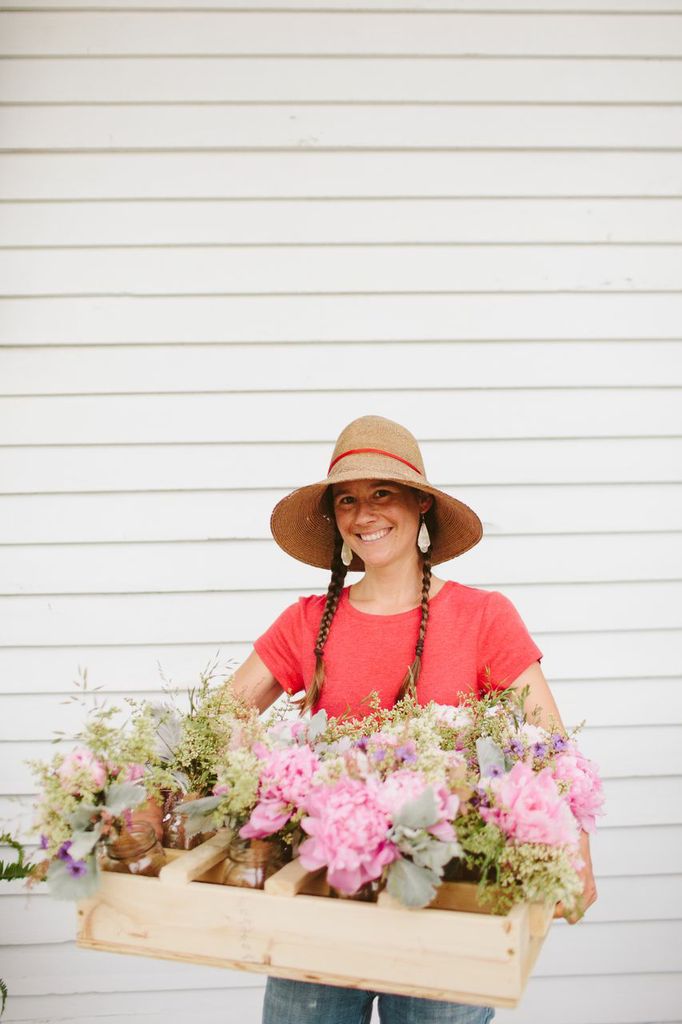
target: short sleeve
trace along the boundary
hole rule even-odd
[[[300,604],[298,603],[286,608],[267,630],[254,643],[255,651],[284,690],[291,694],[295,693],[304,688],[300,653],[302,649],[302,617]]]
[[[513,684],[525,669],[535,661],[540,661],[544,655],[534,641],[513,603],[502,593],[495,591],[489,593],[482,615],[477,650],[477,681],[480,692],[488,683],[499,689],[505,689]]]

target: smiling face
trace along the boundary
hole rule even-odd
[[[411,560],[417,557],[416,540],[421,512],[425,512],[433,502],[433,497],[392,481],[362,480],[333,485],[333,507],[337,525],[342,537],[368,567],[382,567],[402,559]]]

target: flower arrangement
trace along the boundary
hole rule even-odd
[[[77,738],[77,747],[67,752],[59,752],[48,762],[34,761],[30,763],[41,792],[36,803],[35,829],[40,833],[39,852],[40,860],[33,872],[34,879],[46,879],[51,895],[61,899],[79,899],[91,894],[97,888],[99,872],[95,850],[98,843],[121,832],[130,821],[132,811],[146,801],[154,785],[145,786],[146,765],[154,763],[154,723],[150,707],[134,713],[126,729],[113,724],[119,708],[96,705],[88,714],[84,728]]]
[[[409,697],[390,709],[381,708],[375,695],[364,719],[328,718],[323,711],[308,719],[291,719],[286,709],[263,716],[237,696],[228,679],[214,686],[213,669],[204,672],[185,716],[167,705],[134,703],[127,729],[113,726],[114,709],[92,712],[75,749],[33,766],[42,789],[36,816],[44,859],[41,869],[54,895],[65,899],[87,895],[97,884],[96,844],[125,829],[139,804],[172,791],[193,796],[178,806],[190,835],[226,825],[245,842],[272,839],[291,848],[308,870],[325,869],[329,885],[348,896],[381,886],[408,907],[427,906],[444,880],[465,877],[478,879],[480,901],[503,913],[518,901],[562,902],[568,912],[578,907],[581,893],[579,830],[593,831],[604,800],[596,767],[579,752],[575,737],[555,728],[545,729],[523,711],[527,693],[492,688],[482,697],[463,694],[458,705],[419,704]]]

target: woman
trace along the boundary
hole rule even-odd
[[[525,710],[542,725],[561,718],[539,664],[542,654],[510,601],[503,595],[442,580],[432,574],[432,567],[473,547],[482,537],[482,524],[472,509],[428,483],[418,443],[404,427],[380,417],[366,415],[347,426],[337,441],[326,479],[293,492],[277,504],[270,523],[276,542],[295,559],[333,571],[326,596],[304,597],[286,609],[254,645],[254,650],[236,673],[235,683],[240,694],[264,711],[284,692],[305,691],[298,703],[302,711],[324,709],[331,715],[368,713],[368,694],[378,691],[383,706],[390,707],[403,695],[415,692],[419,702],[457,703],[461,691],[480,691],[485,684],[530,688]],[[370,1018],[374,992],[269,978],[265,998],[263,1024],[365,1024]],[[379,1013],[384,1024],[486,1024],[494,1016],[491,1008],[380,994]],[[582,833],[581,850],[584,861],[584,908],[596,899],[587,834]],[[350,587],[343,587],[347,570],[365,570],[362,579]]]

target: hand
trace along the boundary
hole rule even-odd
[[[568,914],[562,902],[557,903],[555,910],[554,917],[564,917],[570,925],[577,923],[584,915],[587,910],[597,899],[597,889],[592,866],[588,833],[581,831],[579,847],[581,857],[584,863],[579,873],[583,883],[583,891],[579,906]]]

